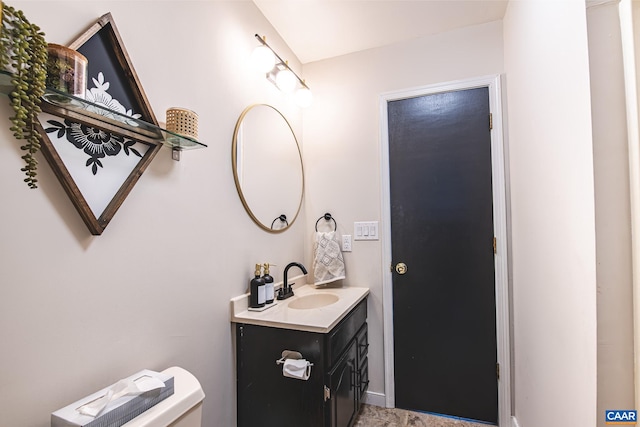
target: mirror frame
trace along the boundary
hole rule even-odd
[[[257,103],[251,105],[244,109],[239,118],[234,129],[232,144],[232,165],[235,185],[239,196],[246,211],[255,224],[267,232],[276,234],[283,232],[291,227],[299,215],[304,197],[305,190],[304,165],[302,159],[302,155],[298,141],[294,131],[286,117],[276,108],[268,104]],[[279,229],[272,229],[267,224],[263,224],[255,215],[249,206],[243,194],[238,175],[237,163],[238,135],[242,122],[246,115],[254,108],[259,106],[264,106],[272,109],[281,116],[291,132],[295,142],[300,162],[302,184],[300,198],[296,212],[292,219],[287,218],[288,225]]]

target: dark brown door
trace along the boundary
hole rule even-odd
[[[395,403],[397,407],[484,421],[497,424],[496,323],[493,245],[493,219],[489,93],[486,87],[432,94],[388,102],[389,155],[392,246],[393,264],[405,263],[406,274],[393,273],[393,286]]]

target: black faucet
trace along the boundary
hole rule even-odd
[[[288,274],[288,270],[292,267],[298,267],[304,274],[308,274],[306,268],[301,264],[296,262],[292,262],[287,265],[284,270],[283,277],[283,284],[277,296],[277,300],[283,300],[293,296],[294,294],[291,285],[288,284],[287,278]]]

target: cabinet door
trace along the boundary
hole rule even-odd
[[[328,427],[349,427],[353,422],[358,411],[358,387],[356,382],[357,368],[357,348],[356,341],[353,340],[343,356],[328,374],[328,386],[330,390],[330,399],[327,403],[327,418],[329,422]]]
[[[237,407],[238,427],[324,427],[323,387],[325,383],[323,351],[321,344],[322,335],[315,333],[258,326],[237,324]],[[276,363],[284,349],[299,351],[308,360],[314,364],[310,378],[306,381],[284,377],[282,372],[283,366]]]

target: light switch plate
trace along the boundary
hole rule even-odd
[[[379,240],[378,227],[378,221],[369,221],[365,222],[354,222],[354,230],[355,236],[354,240]]]

